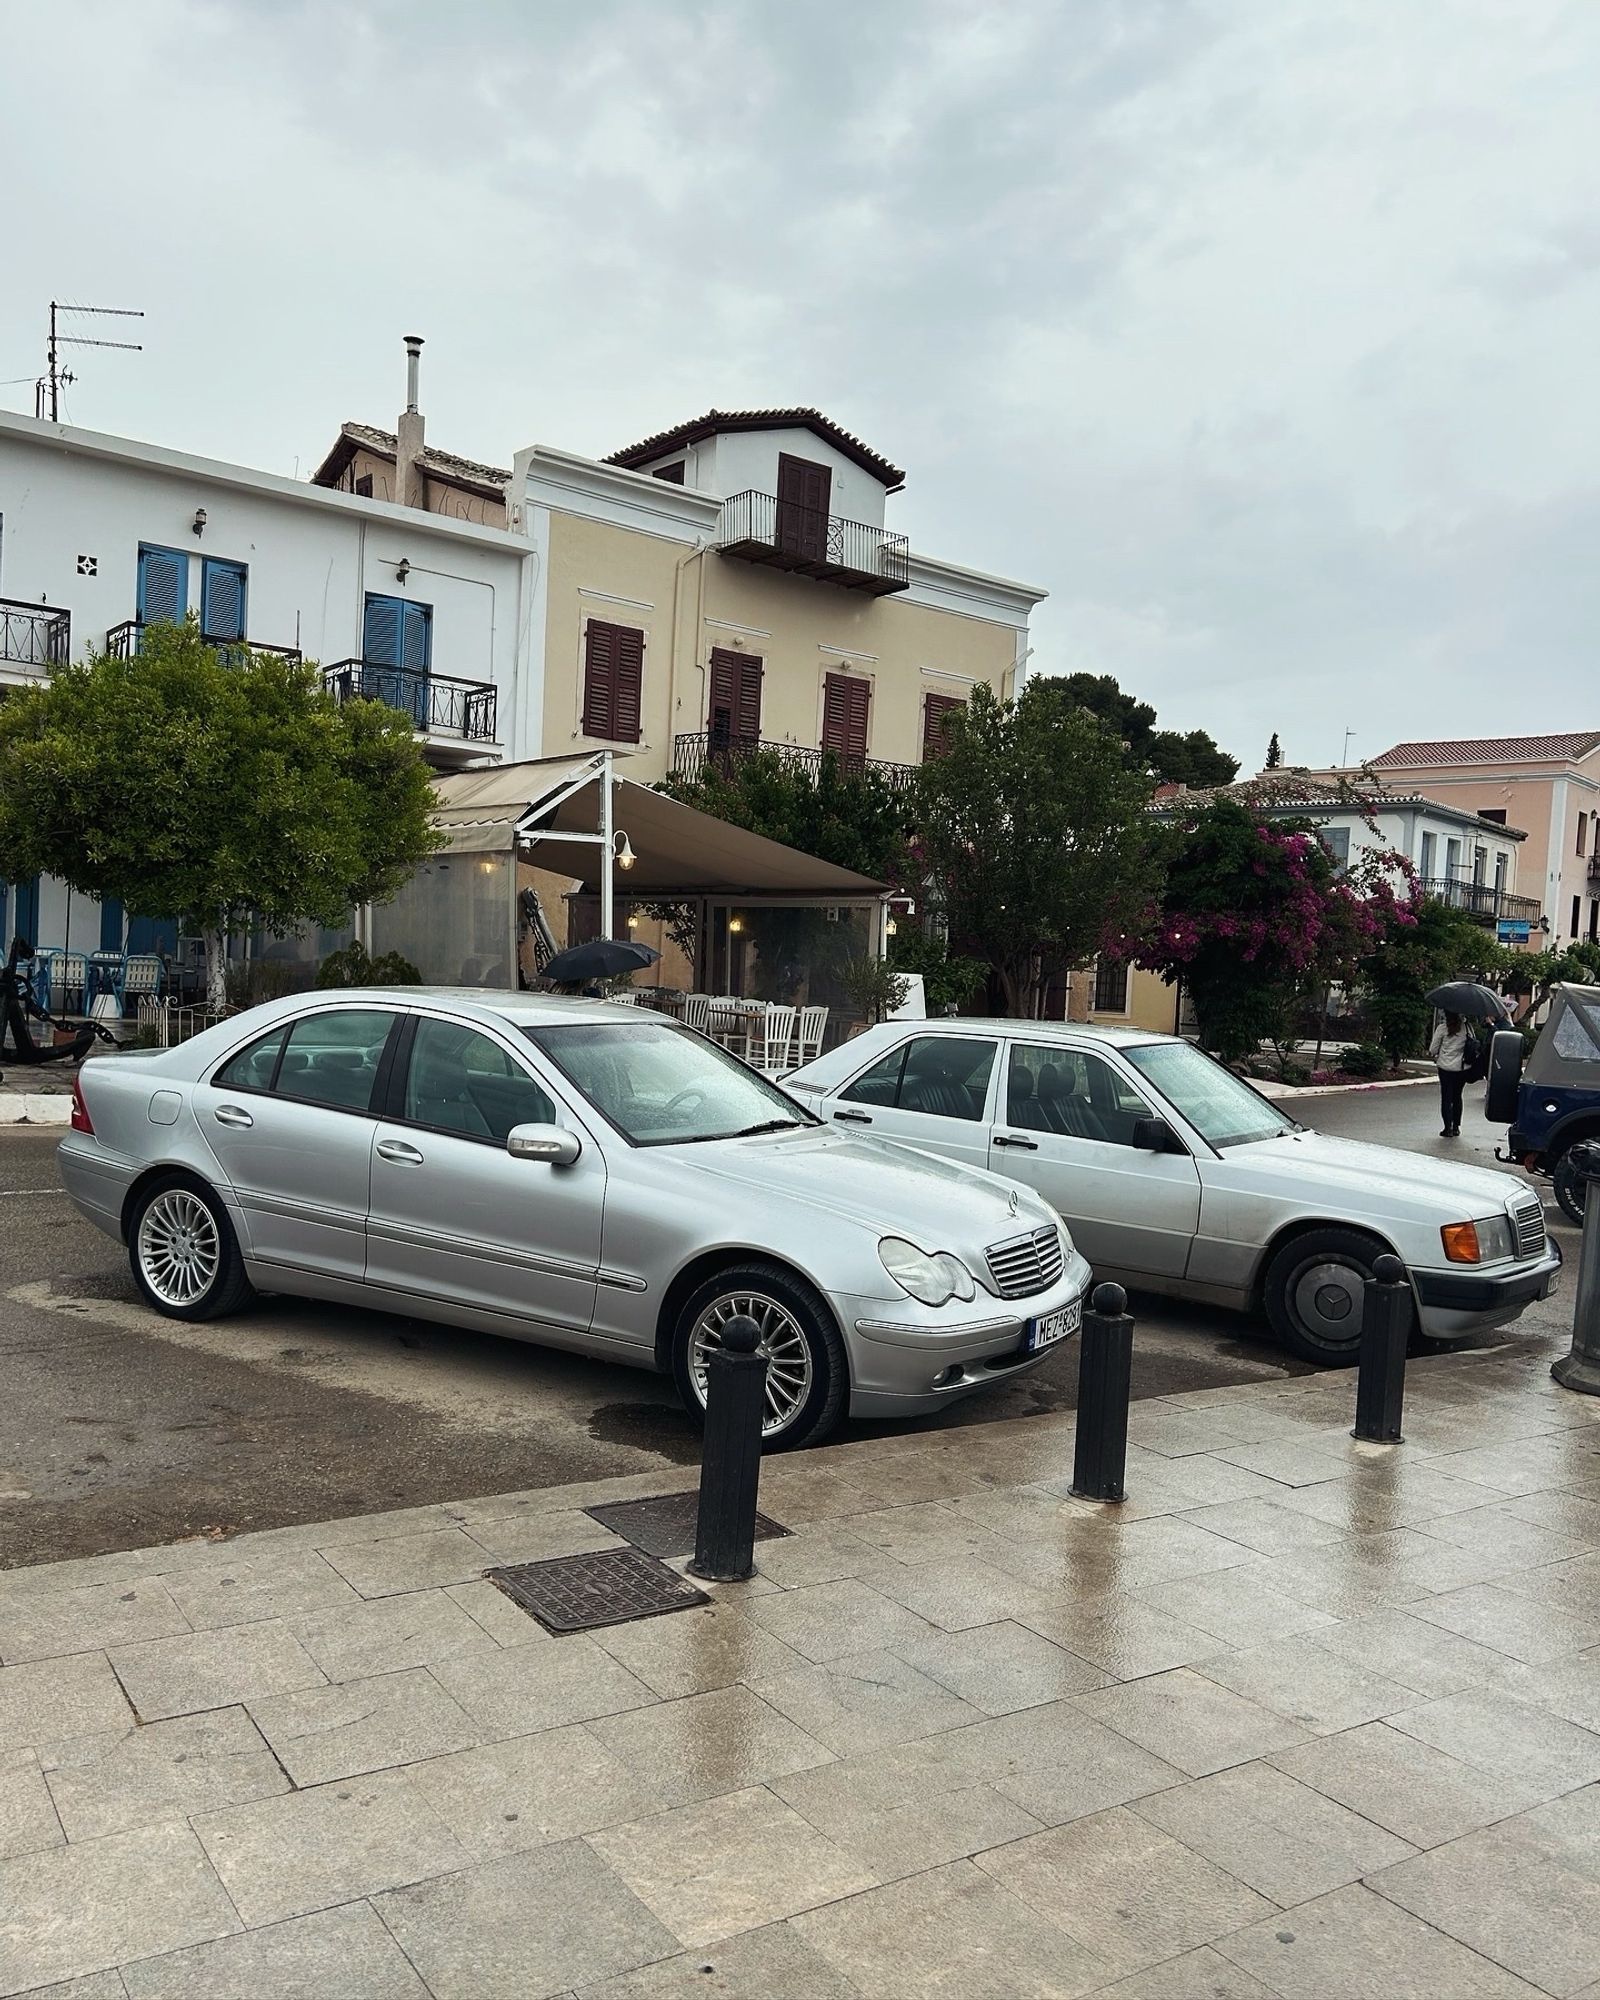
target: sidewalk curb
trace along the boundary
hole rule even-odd
[[[1296,1086],[1255,1079],[1251,1087],[1270,1098],[1296,1097],[1347,1096],[1414,1086],[1434,1082],[1434,1077],[1427,1075],[1349,1084]]]
[[[63,1126],[70,1123],[72,1103],[70,1096],[50,1093],[0,1093],[0,1126],[40,1125]]]

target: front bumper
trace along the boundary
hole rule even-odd
[[[1562,1266],[1562,1252],[1552,1240],[1539,1261],[1494,1272],[1465,1269],[1414,1269],[1412,1273],[1423,1332],[1444,1337],[1500,1326],[1514,1320],[1531,1303],[1549,1296],[1556,1290]]]
[[[1008,1302],[984,1295],[970,1304],[933,1309],[909,1298],[897,1301],[845,1295],[836,1299],[852,1365],[852,1416],[899,1417],[932,1412],[952,1400],[1043,1364],[1064,1342],[1055,1343],[1035,1354],[1021,1353],[1025,1323],[1084,1299],[1092,1281],[1088,1263],[1074,1249],[1068,1256],[1059,1281],[1045,1292]]]

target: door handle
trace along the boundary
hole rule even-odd
[[[251,1127],[253,1123],[252,1115],[245,1108],[230,1104],[222,1104],[215,1108],[213,1114],[215,1122],[225,1126],[242,1129]]]
[[[1038,1151],[1038,1145],[1034,1140],[1016,1135],[1002,1133],[993,1136],[993,1145],[1000,1147],[1007,1147],[1021,1150]]]
[[[870,1115],[864,1112],[855,1110],[836,1110],[832,1115],[835,1122],[849,1122],[865,1124],[873,1123]]]
[[[377,1143],[376,1150],[379,1157],[391,1162],[410,1165],[423,1164],[424,1156],[420,1150],[406,1142],[395,1140],[382,1140]]]

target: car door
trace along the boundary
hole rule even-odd
[[[366,1274],[369,1285],[496,1313],[522,1325],[569,1333],[587,1331],[593,1320],[607,1173],[600,1147],[537,1073],[531,1060],[480,1028],[444,1016],[415,1015],[394,1064],[384,1115],[374,1128]],[[513,1126],[558,1123],[580,1132],[583,1150],[575,1163],[562,1167],[510,1157],[505,1142]]]
[[[195,1089],[195,1109],[199,1128],[239,1203],[250,1258],[254,1261],[357,1281],[363,1276],[373,1121],[372,1101],[389,1045],[401,1022],[393,1008],[327,1007],[286,1022],[250,1043]]]
[[[1003,1103],[1005,1118],[990,1129],[990,1167],[1033,1187],[1065,1218],[1074,1240],[1093,1267],[1172,1277],[1183,1276],[1199,1223],[1200,1178],[1192,1156],[1139,1149],[1131,1142],[1136,1121],[1159,1116],[1141,1092],[1107,1057],[1067,1043],[1012,1042],[1008,1044]]]
[[[842,1126],[909,1143],[976,1167],[987,1167],[989,1152],[987,1117],[998,1048],[997,1038],[928,1034],[909,1036],[825,1101],[823,1114]]]

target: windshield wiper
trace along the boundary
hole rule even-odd
[[[761,1122],[723,1136],[734,1138],[760,1135],[780,1130],[801,1129],[808,1123],[818,1122],[801,1119],[784,1118]]]

